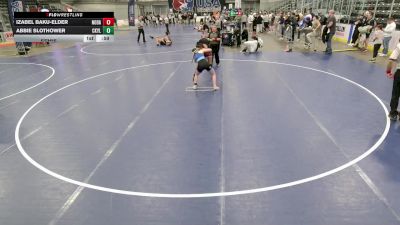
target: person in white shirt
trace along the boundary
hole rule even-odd
[[[143,35],[143,41],[145,44],[146,40],[145,41],[144,25],[145,25],[143,17],[139,17],[138,19],[139,21],[137,25],[138,29],[138,34],[137,41],[139,44],[140,37],[142,33]]]
[[[262,26],[261,30],[262,28],[262,31],[267,31],[267,30],[269,27],[269,18],[268,14],[261,14],[262,22],[263,22]]]
[[[249,14],[248,19],[247,23],[248,21],[248,27],[252,29],[249,29],[252,31],[254,29],[252,28],[254,19],[255,19],[253,14]]]
[[[390,17],[388,20],[387,26],[384,28],[383,33],[384,31],[383,49],[383,53],[379,54],[379,56],[387,56],[389,48],[389,44],[392,38],[392,35],[393,33],[396,29],[396,24],[394,18]]]
[[[181,24],[182,24],[182,15],[180,12],[178,15],[178,23]]]
[[[252,37],[252,39],[248,41],[244,42],[244,48],[242,50],[243,53],[250,52],[248,53],[253,53],[258,51],[259,48],[263,46],[263,40],[257,36],[256,32],[253,32]]]
[[[150,25],[152,20],[152,18],[150,14],[146,16],[145,24],[148,25]]]
[[[375,29],[374,35],[372,40],[374,45],[373,54],[373,58],[368,61],[375,63],[376,62],[376,58],[378,54],[379,49],[380,49],[383,42],[384,37],[383,26],[380,24],[378,24]]]
[[[48,10],[45,6],[41,6],[40,12],[49,12],[49,8]]]
[[[167,15],[164,19],[164,21],[166,28],[166,33],[170,34],[169,27],[169,19]]]
[[[247,19],[247,15],[245,14],[244,13],[241,17],[242,29],[243,31],[246,27]]]

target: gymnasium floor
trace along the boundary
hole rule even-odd
[[[190,90],[194,65],[191,61],[191,50],[199,36],[191,27],[171,26],[173,47],[156,47],[149,37],[146,44],[136,42],[136,31],[119,32],[113,44],[77,44],[71,47],[29,57],[0,57],[0,225],[261,225],[400,225],[400,122],[390,123],[386,117],[392,82],[384,76],[384,68],[342,53],[326,56],[321,53],[294,52],[289,54],[274,49],[280,44],[273,38],[268,38],[261,54],[245,55],[231,48],[223,48],[221,65],[217,70],[221,91],[210,91],[210,76],[206,73],[201,76],[199,91]],[[147,28],[146,34],[161,34],[164,29]]]

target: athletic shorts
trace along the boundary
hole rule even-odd
[[[197,71],[200,73],[205,70],[209,71],[213,68],[212,67],[206,59],[203,59],[198,62]]]
[[[166,45],[166,42],[164,41],[160,41],[160,45]]]

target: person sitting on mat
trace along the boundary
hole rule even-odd
[[[197,90],[198,86],[199,76],[204,70],[206,70],[211,74],[212,78],[213,87],[214,91],[219,90],[219,88],[217,85],[217,75],[211,64],[208,61],[204,55],[206,54],[204,53],[208,53],[212,52],[212,48],[206,48],[203,43],[198,42],[195,49],[193,49],[193,59],[194,61],[197,65],[195,71],[193,75],[193,90]]]
[[[255,32],[254,33],[253,31],[252,40],[244,42],[244,46],[245,46],[243,50],[242,51],[243,53],[248,52],[250,53],[257,52],[260,47],[262,47],[263,43],[262,39],[257,36]]]
[[[170,33],[166,32],[165,36],[161,36],[157,37],[150,36],[151,39],[154,39],[157,45],[158,46],[162,45],[163,46],[170,46],[172,45],[172,41],[170,37],[169,38],[169,34]]]
[[[206,23],[200,22],[200,25],[197,27],[195,27],[193,28],[199,32],[204,32],[208,33],[209,31],[209,27]]]

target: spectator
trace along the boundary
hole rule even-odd
[[[376,26],[376,22],[373,18],[373,13],[369,11],[366,11],[365,13],[366,19],[364,25],[364,27],[366,31],[365,37],[362,42],[361,50],[363,51],[367,51],[368,41],[369,38],[373,30]]]
[[[261,14],[258,14],[256,18],[256,30],[258,33],[262,33],[263,31],[263,18]]]
[[[169,34],[170,34],[169,27],[169,19],[167,15],[164,19],[164,21],[166,29],[166,33]]]
[[[248,19],[248,26],[251,30],[252,31],[253,31],[253,27],[251,26],[253,26],[254,16],[253,14],[250,14],[247,19]]]
[[[247,19],[247,15],[245,14],[244,13],[241,17],[241,21],[242,27],[241,28],[242,30],[246,28]]]
[[[396,24],[394,18],[393,19],[392,17],[388,19],[388,23],[384,30],[383,29],[384,34],[383,47],[383,53],[379,54],[381,56],[387,56],[389,48],[389,44],[392,38],[392,35],[393,33],[396,29]]]
[[[336,21],[335,12],[334,10],[330,10],[328,14],[329,15],[327,21],[327,27],[328,29],[326,43],[327,47],[325,51],[326,54],[332,54],[332,39],[334,35],[336,32]]]
[[[296,14],[293,12],[291,16],[286,18],[285,24],[287,24],[287,27],[285,33],[286,33],[287,41],[288,42],[287,45],[285,52],[292,52],[295,35],[296,28],[298,24],[296,17]]]
[[[373,58],[369,60],[370,62],[374,63],[376,62],[376,58],[378,54],[378,52],[382,45],[384,38],[383,26],[380,24],[376,26],[373,39],[372,41],[374,45],[373,54]]]
[[[352,47],[355,46],[356,46],[356,43],[358,43],[358,41],[360,34],[359,29],[363,24],[363,17],[361,16],[359,17],[358,17],[354,23],[355,27],[354,32],[352,36],[352,40],[350,44],[348,45]]]
[[[315,46],[313,48],[315,52],[316,50],[316,42],[317,37],[320,37],[321,35],[322,26],[319,20],[319,16],[315,16],[312,23],[312,32],[306,35],[306,40],[307,38],[309,43],[309,47],[310,49],[311,45]]]

